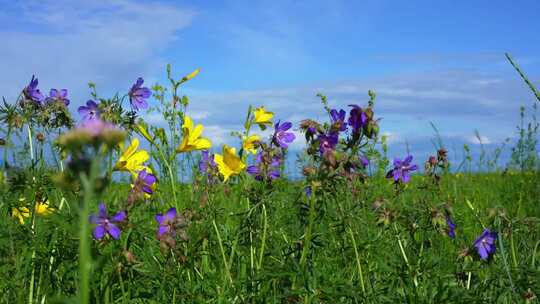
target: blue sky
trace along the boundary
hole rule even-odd
[[[381,131],[389,136],[393,154],[405,154],[406,145],[423,160],[432,149],[430,120],[437,125],[446,142],[458,150],[465,143],[475,146],[474,132],[477,128],[487,146],[494,146],[515,135],[519,105],[531,105],[535,100],[504,58],[504,52],[510,52],[532,79],[537,81],[540,69],[539,2],[534,1],[296,1],[11,1],[0,0],[0,40],[0,94],[12,101],[35,73],[44,92],[51,87],[69,89],[74,108],[88,100],[87,81],[94,81],[103,95],[126,91],[138,76],[145,77],[147,84],[164,83],[165,65],[170,62],[178,78],[200,66],[202,73],[184,87],[192,102],[190,114],[206,125],[206,133],[218,144],[231,141],[227,133],[239,128],[248,104],[265,105],[276,113],[277,118],[291,120],[296,124],[303,118],[322,118],[324,114],[315,95],[319,91],[327,94],[332,106],[344,107],[352,103],[364,104],[367,100],[367,90],[372,89],[378,94],[377,115],[382,118]],[[157,116],[148,116],[153,123],[161,123]]]

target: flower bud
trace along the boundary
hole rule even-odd
[[[39,133],[36,135],[36,139],[40,142],[44,142],[45,138],[44,134],[43,133]]]

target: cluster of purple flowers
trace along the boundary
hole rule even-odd
[[[259,151],[256,156],[256,164],[247,167],[247,172],[251,175],[257,180],[262,181],[271,181],[276,179],[280,177],[280,173],[281,157],[278,155],[273,155],[267,152],[263,151]]]
[[[40,106],[57,102],[67,106],[69,105],[70,101],[67,97],[68,93],[67,89],[63,89],[59,90],[54,88],[49,91],[49,96],[44,96],[38,88],[39,80],[33,75],[31,80],[29,84],[23,89],[23,94],[26,99],[31,101]]]

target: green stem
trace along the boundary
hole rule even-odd
[[[506,58],[507,58],[510,63],[518,73],[526,84],[528,85],[530,89],[534,94],[538,101],[540,102],[540,92],[537,91],[534,85],[533,85],[522,71],[518,65],[514,62],[509,53],[505,53]]]
[[[89,303],[90,291],[89,287],[91,267],[90,243],[89,230],[89,221],[88,221],[90,210],[90,205],[92,201],[94,193],[94,185],[99,163],[99,159],[95,159],[91,162],[90,177],[83,173],[80,174],[84,192],[83,201],[83,205],[80,209],[79,222],[79,236],[80,240],[79,245],[79,289],[80,303],[85,304]]]
[[[32,135],[32,131],[30,127],[30,125],[27,125],[28,141],[29,145],[29,149],[30,157],[33,165],[34,157],[33,144]]]
[[[267,231],[267,215],[265,206],[264,204],[262,205],[263,211],[263,235],[261,247],[259,256],[259,260],[257,268],[259,269],[261,268],[264,254],[265,246]]]
[[[355,254],[355,256],[357,264],[358,271],[360,279],[361,286],[363,294],[365,295],[366,292],[365,287],[363,276],[362,268],[356,242],[354,236],[352,229],[349,226],[348,230],[353,246]]]
[[[215,221],[215,220],[212,221],[218,240],[220,249],[222,256],[223,262],[226,272],[228,278],[231,284],[233,283],[232,276],[231,276],[225,253],[223,246],[221,237]]]
[[[312,234],[312,232],[315,216],[315,195],[313,190],[310,199],[309,221],[306,231],[304,239],[304,244],[301,256],[300,262],[300,266],[304,269],[305,265],[310,246]]]

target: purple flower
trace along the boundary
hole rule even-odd
[[[148,105],[146,101],[151,95],[151,93],[150,89],[146,87],[142,87],[143,82],[144,82],[143,78],[139,77],[134,85],[133,85],[128,94],[130,99],[131,106],[137,111],[140,109],[145,109],[149,106]]]
[[[369,164],[370,163],[368,158],[366,156],[362,155],[359,158],[363,167],[366,168]]]
[[[135,189],[139,189],[145,193],[149,194],[153,194],[153,186],[156,182],[157,180],[156,176],[152,174],[147,172],[146,169],[142,169],[144,170],[139,171],[137,178],[135,182]]]
[[[111,236],[114,239],[119,239],[121,232],[120,228],[115,224],[121,222],[125,221],[127,217],[126,211],[121,211],[117,213],[112,217],[108,217],[107,214],[106,207],[104,203],[100,203],[99,208],[98,215],[91,215],[89,219],[91,223],[98,225],[94,229],[93,234],[94,238],[100,240],[107,234]]]
[[[176,230],[175,225],[177,213],[176,208],[173,207],[168,210],[164,215],[162,214],[156,214],[155,218],[159,225],[157,235],[158,233],[158,238],[166,234],[168,234],[174,237],[176,234]]]
[[[345,111],[341,109],[339,112],[335,109],[332,109],[330,112],[332,123],[333,125],[337,125],[340,132],[347,130],[347,123],[346,125],[345,120],[346,113]]]
[[[99,111],[98,106],[95,101],[91,100],[86,101],[86,106],[80,106],[78,109],[78,113],[83,116],[83,121],[88,121],[93,120],[99,118]]]
[[[208,150],[204,150],[206,151],[202,151],[201,159],[199,162],[199,170],[202,174],[207,173],[208,169],[211,168],[216,168],[216,164],[214,160],[214,155],[210,154]]]
[[[278,121],[275,125],[275,130],[273,138],[274,143],[282,148],[287,148],[289,144],[293,142],[295,139],[295,135],[291,132],[286,132],[292,127],[292,123],[288,122],[284,122],[284,123],[280,125],[280,121]]]
[[[70,101],[67,97],[68,92],[67,89],[58,90],[56,89],[51,89],[49,95],[50,96],[46,98],[47,103],[55,102],[59,102],[62,103],[67,106],[69,105]]]
[[[348,105],[353,108],[350,111],[349,116],[348,123],[351,127],[354,133],[357,133],[367,122],[367,116],[363,110],[362,112],[362,108],[356,105]]]
[[[455,223],[454,223],[451,218],[447,213],[446,217],[447,227],[447,232],[449,237],[453,239],[455,239],[455,228],[457,227]]]
[[[304,190],[305,194],[307,198],[311,198],[312,192],[312,187],[310,186],[306,186]]]
[[[266,179],[271,181],[276,179],[280,177],[280,172],[279,167],[281,163],[281,159],[278,155],[271,157],[268,164],[268,158],[264,157],[261,151],[256,155],[256,164],[247,167],[246,171],[251,175],[257,180],[262,181]]]
[[[393,178],[394,182],[400,181],[404,183],[408,183],[410,179],[410,172],[417,170],[417,165],[413,164],[413,165],[410,164],[413,158],[410,154],[402,161],[398,158],[394,158],[394,168],[387,173],[387,178]]]
[[[486,260],[490,258],[496,251],[495,241],[497,240],[497,232],[492,230],[492,232],[488,229],[484,229],[483,233],[476,239],[473,245],[476,249],[479,255],[482,260]]]
[[[35,75],[33,75],[31,80],[27,87],[24,88],[23,93],[26,98],[31,100],[35,102],[40,106],[45,99],[45,97],[44,96],[37,87],[38,85],[38,79],[33,76]]]
[[[330,133],[328,134],[321,134],[318,136],[319,142],[319,149],[321,153],[324,153],[325,151],[332,150],[334,149],[338,142],[338,134],[336,133]]]

